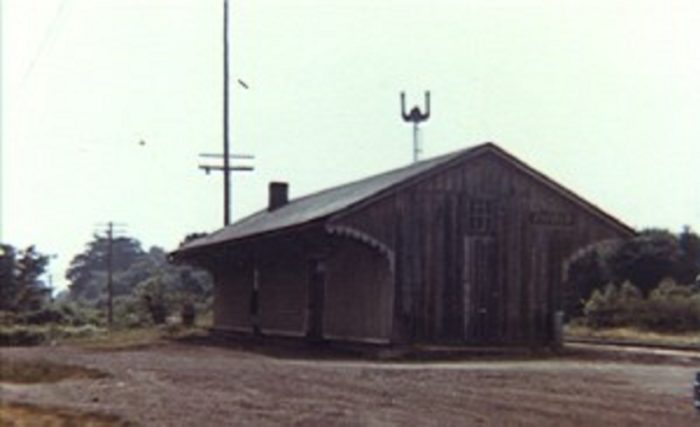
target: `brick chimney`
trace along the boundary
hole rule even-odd
[[[269,187],[269,198],[268,211],[272,211],[277,209],[287,204],[288,202],[288,183],[284,182],[270,182]]]

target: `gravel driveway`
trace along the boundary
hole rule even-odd
[[[145,348],[117,351],[100,351],[69,347],[0,348],[0,358],[29,360],[40,359],[89,367],[111,373],[110,378],[91,380],[66,380],[52,384],[26,385],[0,384],[0,397],[4,400],[114,414],[143,425],[170,426],[276,425],[582,425],[650,425],[699,426],[700,416],[692,407],[690,388],[695,367],[688,363],[640,363],[632,358],[595,360],[590,357],[519,361],[395,362],[277,357],[237,349],[174,343]]]

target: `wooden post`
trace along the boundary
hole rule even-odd
[[[694,385],[694,405],[696,409],[700,411],[700,372],[699,370],[696,374]]]
[[[564,311],[558,310],[554,312],[552,320],[553,324],[552,348],[556,351],[560,351],[563,347],[564,335],[563,337],[564,319]]]

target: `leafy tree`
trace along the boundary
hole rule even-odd
[[[666,230],[650,229],[643,231],[638,235],[623,242],[621,246],[613,253],[609,261],[609,266],[614,282],[619,283],[629,280],[646,295],[659,284],[661,280],[667,277],[675,277],[681,256],[678,239],[675,235]]]
[[[103,296],[107,278],[109,255],[109,239],[95,234],[92,241],[87,244],[85,251],[75,256],[72,260],[66,273],[66,277],[70,283],[69,287],[71,298],[92,301],[98,301]],[[115,279],[119,274],[127,270],[136,262],[143,257],[144,252],[138,240],[126,237],[117,237],[112,240],[112,267],[114,282],[114,295],[130,293],[130,284]]]
[[[146,253],[137,240],[129,238],[120,238],[113,241],[113,283],[115,310],[118,322],[130,326],[135,326],[145,321],[157,323],[162,322],[169,312],[180,311],[184,302],[193,302],[200,305],[208,303],[212,293],[212,282],[207,272],[188,266],[173,265],[169,262],[167,253],[161,248],[153,246]],[[94,307],[102,309],[106,306],[105,288],[107,279],[107,239],[97,236],[88,243],[84,252],[73,258],[66,277],[70,280],[70,299],[87,301]]]
[[[567,312],[574,315],[582,314],[581,302],[590,299],[594,290],[602,290],[607,283],[619,285],[628,281],[635,285],[646,295],[665,278],[673,279],[678,283],[690,285],[697,281],[700,290],[700,282],[697,278],[700,271],[700,237],[685,226],[680,234],[676,235],[666,230],[648,229],[629,239],[623,240],[601,242],[582,249],[572,257],[568,264],[567,277],[575,292],[575,300],[567,303]]]
[[[13,246],[5,244],[0,244],[0,250],[2,254],[0,257],[0,309],[6,310],[10,308],[11,304],[15,297],[17,290],[17,284],[15,278],[16,252]]]
[[[676,273],[676,277],[679,283],[690,284],[697,280],[700,270],[700,237],[691,230],[689,226],[685,226],[678,237],[678,242],[680,251],[679,264]]]
[[[119,274],[117,280],[132,289],[144,282],[154,278],[163,283],[165,291],[172,294],[186,294],[196,299],[204,299],[210,296],[212,291],[212,284],[207,272],[188,266],[176,265],[169,262],[168,255],[162,248],[154,246],[134,263],[125,271]]]
[[[133,282],[133,296],[138,300],[140,305],[149,315],[153,323],[162,323],[168,314],[180,310],[182,306],[194,302],[201,304],[206,303],[211,296],[213,286],[210,276],[204,271],[190,267],[171,264],[168,260],[167,253],[159,247],[152,247],[149,252],[120,276],[119,280]]]
[[[51,290],[40,278],[45,272],[49,262],[49,257],[37,251],[33,245],[18,251],[13,246],[6,244],[0,244],[0,310],[22,311],[37,310],[48,301]]]

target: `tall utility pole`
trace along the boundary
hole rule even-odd
[[[113,324],[113,286],[112,273],[113,267],[112,263],[113,251],[113,240],[114,224],[110,221],[107,228],[108,244],[107,267],[107,283],[108,305],[108,325],[111,327]]]
[[[123,226],[126,224],[117,224],[111,221],[110,221],[105,224],[98,225],[106,228],[105,232],[107,239],[107,255],[106,259],[107,275],[107,282],[106,286],[107,298],[107,321],[110,328],[113,324],[113,250],[113,246],[115,231],[115,227]]]
[[[419,123],[429,120],[430,114],[430,91],[426,91],[424,95],[425,97],[425,113],[421,112],[418,106],[414,106],[409,113],[406,112],[405,99],[405,92],[401,92],[400,96],[401,98],[401,113],[404,121],[413,123],[413,161],[416,162],[419,160],[422,149],[419,140]]]
[[[228,0],[224,0],[224,16],[223,35],[224,57],[223,66],[224,77],[223,81],[224,87],[224,101],[223,109],[224,111],[223,132],[224,148],[223,146],[224,192],[224,226],[230,225],[230,174],[228,173],[230,156],[229,149],[229,105],[228,64],[229,59],[228,46]]]
[[[228,226],[231,222],[231,173],[238,171],[252,171],[254,167],[245,165],[231,166],[230,159],[254,159],[254,156],[246,154],[233,154],[230,152],[229,135],[229,54],[228,31],[228,0],[224,0],[224,6],[223,43],[224,50],[223,71],[223,86],[224,91],[223,102],[223,154],[211,153],[200,154],[200,157],[207,158],[219,158],[223,160],[223,165],[199,165],[199,168],[204,170],[208,174],[212,171],[219,171],[223,172],[224,180],[224,226]],[[243,88],[248,89],[248,85],[239,78],[238,82]]]

